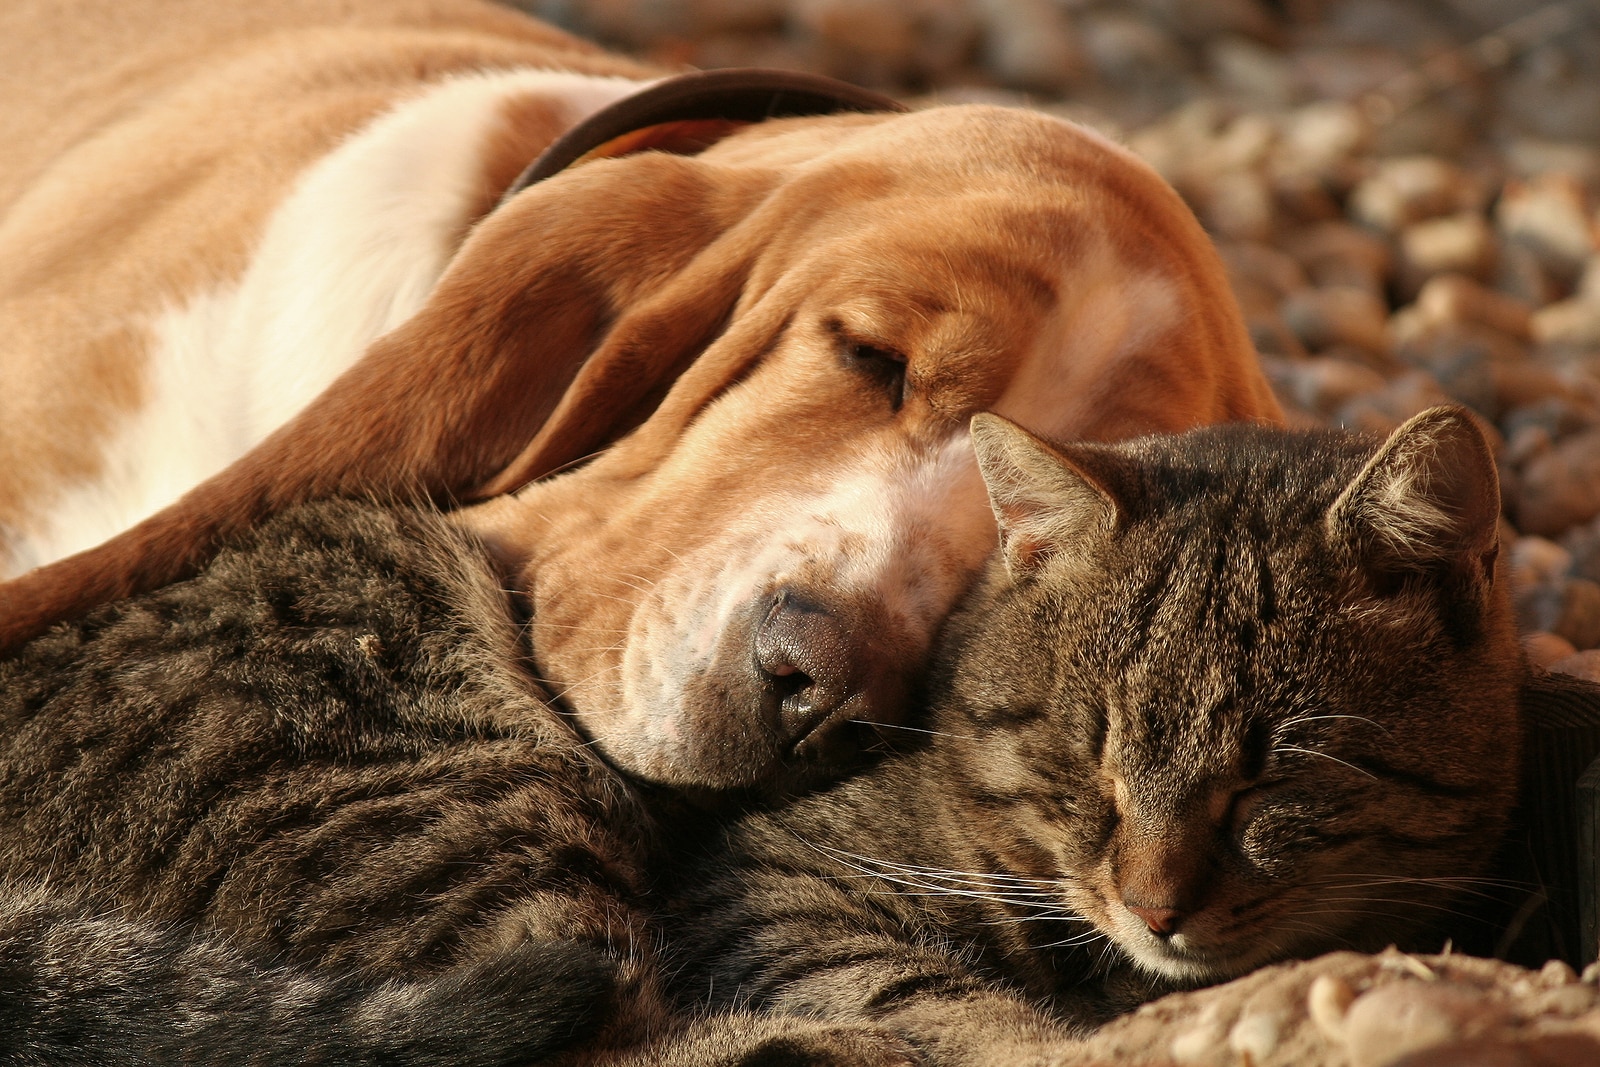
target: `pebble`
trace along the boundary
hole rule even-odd
[[[1257,1011],[1243,1014],[1228,1033],[1228,1047],[1246,1063],[1264,1061],[1276,1051],[1280,1043],[1287,1020],[1277,1013]]]
[[[1412,156],[1381,162],[1373,174],[1359,183],[1350,195],[1349,212],[1353,219],[1380,232],[1394,234],[1422,221],[1475,208],[1482,199],[1481,189],[1463,169],[1445,160],[1430,156]]]
[[[1028,89],[1059,91],[1084,81],[1086,60],[1075,32],[1062,7],[1047,0],[977,0],[976,6],[983,19],[983,64],[1005,84]]]
[[[1504,333],[1472,321],[1430,322],[1416,304],[1399,309],[1389,319],[1388,332],[1402,359],[1427,365],[1438,359],[1453,359],[1464,351],[1476,351],[1493,363],[1517,363],[1528,356],[1528,346]]]
[[[1218,250],[1227,266],[1232,284],[1238,289],[1248,286],[1257,286],[1270,295],[1273,307],[1286,296],[1303,288],[1308,284],[1306,272],[1293,256],[1262,242],[1219,242]]]
[[[1493,363],[1490,368],[1497,400],[1503,410],[1524,409],[1536,405],[1550,405],[1550,410],[1557,414],[1559,423],[1560,404],[1575,414],[1573,388],[1568,379],[1556,369],[1538,363],[1505,361]]]
[[[1590,649],[1576,653],[1548,665],[1548,669],[1555,672],[1569,675],[1600,684],[1600,649]]]
[[[1464,275],[1447,273],[1429,279],[1421,289],[1415,304],[1425,321],[1439,324],[1473,322],[1515,338],[1525,340],[1530,337],[1530,325],[1534,310],[1526,301],[1495,291]]]
[[[1591,406],[1556,395],[1532,399],[1505,412],[1499,422],[1507,434],[1514,437],[1525,429],[1535,427],[1543,431],[1547,444],[1585,429],[1595,421],[1595,414]]]
[[[1530,324],[1531,336],[1541,344],[1592,347],[1600,346],[1600,299],[1578,296],[1547,305],[1532,314]]]
[[[1260,242],[1269,239],[1274,231],[1276,219],[1274,195],[1265,177],[1253,170],[1243,169],[1188,180],[1183,186],[1193,202],[1196,212],[1209,231],[1221,237],[1244,241]]]
[[[1600,647],[1600,584],[1588,579],[1563,576],[1514,590],[1514,599],[1524,631],[1548,631],[1566,639],[1579,651]]]
[[[1558,535],[1570,527],[1587,521],[1600,513],[1600,429],[1592,429],[1558,442],[1551,450],[1531,460],[1521,471],[1522,484],[1516,510],[1516,518],[1522,532],[1550,536]]]
[[[1309,287],[1292,294],[1283,301],[1280,311],[1283,320],[1310,351],[1319,351],[1338,345],[1347,345],[1384,360],[1389,358],[1392,346],[1387,329],[1388,311],[1384,301],[1367,289],[1348,286],[1335,286],[1324,288]]]
[[[1383,1067],[1427,1049],[1456,1042],[1467,1033],[1470,1026],[1483,1024],[1486,1005],[1478,998],[1447,986],[1417,981],[1399,981],[1377,987],[1359,996],[1352,1004],[1344,1019],[1344,1044],[1351,1067]]]
[[[792,24],[830,54],[831,66],[840,73],[870,84],[888,84],[908,79],[943,79],[960,70],[978,35],[977,19],[971,5],[957,0],[792,0],[787,11]]]
[[[1563,546],[1571,552],[1573,561],[1571,568],[1573,574],[1593,580],[1600,581],[1600,521],[1571,528],[1562,539]]]
[[[1336,1041],[1342,1041],[1346,1016],[1356,995],[1347,983],[1337,976],[1322,974],[1314,979],[1307,993],[1307,1012],[1313,1023],[1324,1036]]]
[[[1522,638],[1522,645],[1528,661],[1533,665],[1549,669],[1554,665],[1573,656],[1578,652],[1571,642],[1560,636],[1546,631],[1534,631],[1525,634]]]
[[[1312,284],[1323,288],[1346,287],[1364,289],[1382,300],[1394,265],[1394,255],[1388,242],[1372,233],[1342,221],[1326,221],[1286,235],[1282,242],[1284,250],[1298,261]]]
[[[1288,377],[1280,387],[1290,402],[1301,408],[1330,416],[1351,400],[1382,390],[1387,383],[1383,375],[1364,363],[1331,357],[1317,357],[1279,369]]]
[[[1531,249],[1515,243],[1505,243],[1501,247],[1497,263],[1495,283],[1500,290],[1538,308],[1560,299],[1565,295],[1565,289],[1552,273],[1544,267],[1539,258]]]
[[[1335,412],[1334,422],[1352,431],[1381,435],[1390,433],[1406,420],[1432,407],[1451,402],[1451,398],[1432,375],[1422,370],[1409,370],[1385,383],[1382,389],[1355,397]]]
[[[1370,145],[1373,134],[1372,124],[1359,108],[1341,100],[1324,100],[1305,105],[1289,115],[1283,124],[1277,159],[1280,168],[1306,171],[1314,175],[1337,192],[1346,192],[1353,183],[1357,170],[1353,159]]]
[[[1495,224],[1509,242],[1529,248],[1545,267],[1561,278],[1575,281],[1596,249],[1592,210],[1584,186],[1570,174],[1557,170],[1507,182],[1495,209]]]
[[[1535,536],[1522,536],[1510,547],[1509,560],[1512,581],[1520,587],[1529,587],[1553,581],[1568,574],[1573,562],[1573,555],[1567,548],[1546,538]]]
[[[1497,249],[1494,231],[1480,213],[1468,211],[1415,223],[1405,228],[1399,236],[1399,273],[1402,290],[1415,293],[1433,276],[1446,273],[1464,274],[1479,279],[1489,278],[1494,267]]]

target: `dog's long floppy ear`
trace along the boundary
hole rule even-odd
[[[470,234],[421,311],[378,342],[302,412],[231,466],[160,512],[101,545],[0,584],[0,652],[15,648],[56,621],[81,615],[93,606],[185,578],[208,562],[222,540],[276,511],[306,500],[339,495],[449,503],[506,491],[589,454],[643,422],[674,382],[724,327],[742,291],[746,271],[760,244],[740,235],[736,225],[771,188],[774,174],[714,172],[689,157],[652,152],[598,160],[559,173],[509,198]],[[784,112],[771,98],[791,77],[778,74],[779,89],[756,85],[761,108]],[[812,111],[868,108],[853,89],[834,107],[814,106]],[[741,369],[726,359],[713,373],[731,377]],[[740,100],[737,78],[720,86]],[[612,156],[603,144],[579,155]],[[690,114],[689,123],[720,122]],[[583,147],[567,138],[564,153]]]

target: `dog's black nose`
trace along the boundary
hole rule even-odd
[[[853,641],[839,617],[787,586],[773,595],[768,611],[755,632],[754,658],[773,696],[779,729],[791,745],[802,741],[847,701],[856,689]]]

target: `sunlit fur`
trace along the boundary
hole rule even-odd
[[[1478,567],[1496,535],[1492,460],[1465,412],[1438,408],[1399,431],[1386,446],[1325,432],[1292,435],[1232,426],[1115,446],[1047,447],[1011,429],[1008,454],[990,426],[973,428],[1003,527],[1017,509],[1036,537],[1051,496],[1076,511],[1098,499],[1104,522],[1065,522],[1075,537],[996,564],[950,627],[931,720],[872,773],[781,814],[752,819],[734,830],[718,859],[686,876],[684,994],[726,1004],[731,991],[776,1010],[796,1011],[821,998],[890,1024],[931,989],[1014,987],[1071,1022],[1086,1023],[1154,989],[1224,979],[1277,959],[1440,936],[1490,862],[1514,801],[1522,663],[1500,583]],[[1392,555],[1387,512],[1407,484],[1448,521],[1421,528],[1409,563]],[[1166,916],[1164,937],[1131,907]]]
[[[606,758],[638,776],[689,789],[778,789],[843,773],[864,741],[852,719],[902,720],[942,619],[982,565],[995,536],[965,431],[972,413],[991,410],[1053,437],[1108,440],[1232,419],[1280,418],[1214,247],[1177,193],[1134,154],[1075,124],[1036,110],[972,104],[799,115],[725,128],[720,140],[629,152],[614,138],[551,177],[506,195],[520,171],[580,121],[675,74],[614,56],[486,0],[148,0],[131,21],[119,0],[16,0],[0,6],[0,143],[0,378],[0,655],[95,606],[194,575],[227,539],[297,502],[334,496],[435,503],[486,541],[531,623],[528,655]]]
[[[1236,428],[1115,447],[1047,446],[989,416],[974,420],[973,441],[1003,526],[1062,502],[1079,514],[1075,536],[997,561],[947,635],[929,717],[880,730],[899,752],[834,790],[714,833],[614,772],[550,707],[516,661],[517,633],[480,549],[439,519],[327,502],[277,517],[194,580],[106,608],[0,664],[0,1025],[25,1062],[60,1062],[58,1039],[84,1062],[306,1064],[305,1035],[328,1034],[342,1063],[366,1049],[425,1049],[387,1062],[511,1062],[494,1049],[580,1045],[556,1064],[707,1067],[777,1063],[1051,1063],[1073,1032],[1172,985],[1223,978],[1271,958],[1447,933],[1460,898],[1472,894],[1511,803],[1520,661],[1499,584],[1484,569],[1498,507],[1489,452],[1462,411],[1423,414],[1384,445]],[[1375,534],[1394,483],[1420,485],[1451,520],[1401,553]],[[1170,937],[1157,938],[1128,907],[1179,913]]]

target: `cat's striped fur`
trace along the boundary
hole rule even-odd
[[[893,1027],[937,1062],[1009,1062],[983,1051],[994,1037],[1029,1029],[992,998],[1004,988],[1068,1023],[1093,1021],[1160,984],[1217,981],[1272,960],[1338,948],[1375,949],[1437,931],[1491,860],[1516,798],[1522,661],[1495,562],[1499,505],[1491,456],[1468,414],[1445,408],[1418,417],[1381,448],[1347,436],[1224,426],[1123,445],[1050,448],[995,423],[973,429],[1003,529],[1004,552],[952,625],[925,745],[825,794],[734,826],[703,867],[686,873],[673,936],[684,991],[698,1000]],[[1409,536],[1389,537],[1396,511],[1405,512]]]
[[[0,668],[0,880],[14,888],[0,916],[0,1063],[662,1063],[1018,1063],[1062,1052],[1073,1032],[1168,985],[1224,978],[1269,959],[1404,937],[1449,914],[1456,886],[1486,864],[1514,798],[1521,663],[1494,563],[1498,501],[1490,455],[1466,413],[1443,409],[1418,418],[1381,448],[1345,437],[1234,427],[1118,445],[1051,448],[993,419],[976,421],[973,434],[1002,529],[1002,553],[951,629],[931,719],[867,773],[822,794],[703,833],[707,816],[672,813],[599,762],[520,669],[516,630],[477,550],[434,519],[331,502],[278,519],[194,580],[60,629]],[[1397,500],[1407,509],[1408,538],[1385,535]]]

